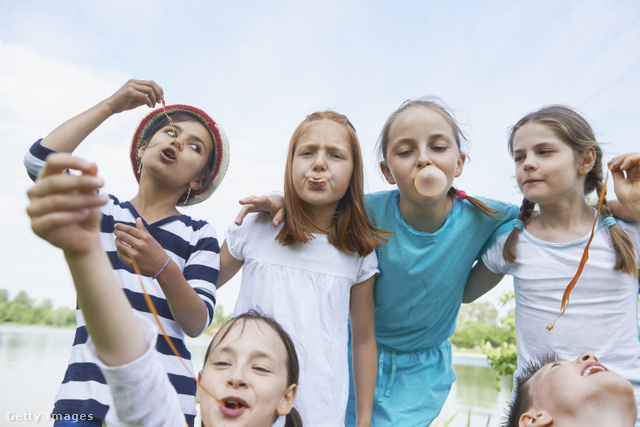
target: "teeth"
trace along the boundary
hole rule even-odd
[[[224,405],[228,408],[233,409],[237,409],[243,406],[239,403],[239,402],[231,400],[227,400]]]
[[[595,366],[591,366],[584,371],[583,376],[587,376],[591,374],[596,372],[600,372],[604,371],[604,368],[601,366],[593,365]]]

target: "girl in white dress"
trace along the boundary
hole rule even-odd
[[[257,309],[275,318],[293,338],[300,360],[301,371],[296,406],[306,426],[343,426],[349,390],[348,352],[349,320],[351,325],[358,422],[365,426],[370,423],[377,369],[377,353],[374,326],[373,282],[378,270],[375,249],[386,234],[371,224],[366,214],[363,193],[363,167],[358,139],[354,128],[345,116],[331,111],[310,114],[296,129],[290,141],[285,172],[285,193],[286,219],[274,228],[268,215],[254,214],[247,217],[241,226],[231,226],[221,249],[221,268],[217,286],[222,286],[243,266],[242,283],[234,314],[238,315],[252,309]]]

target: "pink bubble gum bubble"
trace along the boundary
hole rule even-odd
[[[431,197],[442,193],[446,189],[447,183],[446,175],[440,169],[433,165],[429,165],[424,168],[416,175],[414,183],[417,191],[422,195]]]

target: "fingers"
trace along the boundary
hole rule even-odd
[[[628,153],[620,155],[614,158],[609,161],[608,166],[612,171],[616,170],[627,171],[634,168],[640,168],[640,153]]]
[[[49,156],[45,165],[38,177],[34,186],[27,191],[27,195],[30,201],[27,211],[32,220],[37,217],[63,211],[86,210],[104,205],[108,200],[108,196],[97,192],[104,184],[103,180],[95,175],[96,165],[67,154],[56,153]],[[69,169],[80,170],[84,175],[74,176],[63,172]],[[83,217],[87,213],[77,213]],[[59,215],[53,218],[69,216]]]
[[[241,209],[238,215],[235,220],[235,224],[239,226],[242,224],[243,220],[246,216],[248,214],[252,212],[253,212],[254,205],[252,204],[245,204]]]
[[[272,221],[272,223],[276,228],[284,219],[285,214],[285,210],[283,207],[276,212]]]
[[[144,96],[142,100],[145,104],[152,108],[164,98],[163,90],[158,84],[151,80],[139,80],[131,79],[128,83],[132,88]]]

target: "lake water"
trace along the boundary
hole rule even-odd
[[[47,419],[47,415],[52,408],[55,395],[64,374],[74,333],[73,329],[62,329],[5,325],[0,325],[0,426],[50,426],[53,422]],[[506,402],[509,398],[509,380],[503,379],[501,383],[502,392],[495,391],[493,380],[495,371],[488,367],[485,358],[454,356],[454,368],[457,378],[441,414],[434,425],[443,426],[445,420],[455,417],[450,427],[467,426],[467,419],[470,413],[471,426],[485,427],[490,416],[489,427],[499,426],[499,420]],[[186,342],[193,355],[194,365],[198,369],[201,365],[210,337],[202,337],[195,339],[190,339]],[[16,420],[17,416],[22,416],[21,421]],[[39,416],[39,422],[35,421],[35,416]]]

